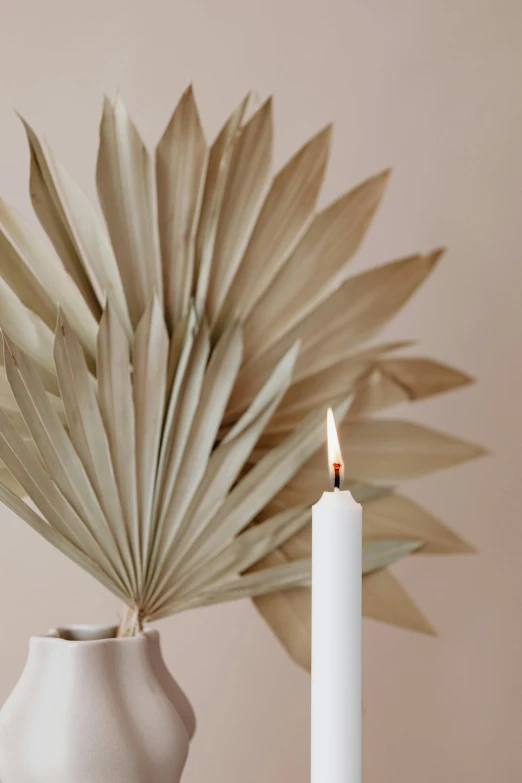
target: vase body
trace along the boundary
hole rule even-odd
[[[179,783],[188,752],[189,740],[194,730],[194,716],[188,701],[167,670],[161,655],[158,632],[147,630],[135,637],[116,639],[114,628],[103,626],[72,626],[40,637],[32,637],[26,666],[18,683],[0,712],[0,780],[5,783]]]

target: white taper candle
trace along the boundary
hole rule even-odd
[[[349,492],[343,492],[337,487],[331,492],[325,492],[312,510],[312,614],[311,783],[361,783],[361,641],[362,549],[362,509]],[[329,462],[339,485],[342,474],[342,460],[338,446],[330,437]]]

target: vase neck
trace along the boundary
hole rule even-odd
[[[116,638],[112,629],[106,626],[89,628],[77,626],[71,626],[40,637],[31,637],[27,665],[29,676],[37,672],[39,676],[47,676],[47,673],[58,672],[61,667],[71,675],[96,669],[100,677],[112,677],[124,682],[127,677],[131,676],[152,677],[152,669],[148,651],[148,641],[144,634],[129,638]]]

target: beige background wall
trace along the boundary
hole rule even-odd
[[[405,414],[488,445],[494,457],[410,485],[409,491],[475,543],[481,553],[476,557],[418,558],[399,564],[395,570],[439,629],[440,640],[426,639],[368,622],[365,627],[365,783],[515,783],[522,778],[521,576],[522,384],[522,4],[517,0],[186,0],[0,1],[0,195],[27,211],[27,153],[23,131],[12,110],[16,108],[52,141],[70,167],[91,190],[101,95],[118,84],[147,141],[156,140],[187,81],[193,80],[209,134],[250,86],[262,95],[275,91],[276,159],[280,164],[307,136],[332,118],[337,123],[332,158],[323,201],[390,164],[396,169],[386,202],[356,264],[362,266],[444,242],[450,251],[433,278],[388,330],[388,337],[418,337],[425,352],[462,367],[480,378],[479,386],[421,405]],[[168,661],[192,697],[200,720],[185,783],[295,783],[308,780],[308,676],[294,667],[247,602],[172,619],[162,627]],[[2,510],[0,514],[0,582],[1,608],[0,701],[7,695],[23,664],[28,636],[58,622],[114,619],[116,608],[99,587]]]

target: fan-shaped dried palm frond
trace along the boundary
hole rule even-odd
[[[430,514],[393,491],[395,481],[456,464],[479,454],[481,449],[406,421],[367,418],[370,414],[402,400],[413,400],[463,386],[469,377],[428,359],[395,356],[405,343],[366,345],[403,305],[435,266],[441,251],[412,255],[349,278],[347,265],[361,243],[382,198],[388,174],[374,176],[317,214],[315,208],[329,153],[330,128],[317,133],[271,180],[272,108],[269,100],[246,120],[247,99],[233,112],[210,148],[206,141],[191,88],[182,97],[152,159],[120,99],[104,102],[96,178],[104,220],[49,147],[25,124],[31,152],[31,194],[35,211],[54,248],[49,247],[12,208],[0,201],[0,323],[4,336],[0,386],[0,498],[29,525],[106,586],[129,607],[121,632],[131,634],[143,623],[184,609],[250,596],[298,662],[309,664],[310,506],[323,491],[326,478],[322,452],[325,408],[331,404],[341,425],[351,490],[365,504],[364,609],[369,616],[424,632],[432,629],[385,568],[412,552],[450,553],[469,550],[468,545]]]

